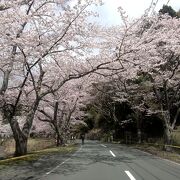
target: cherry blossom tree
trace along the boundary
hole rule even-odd
[[[109,32],[109,37],[112,36],[112,41],[114,41],[114,47],[109,50],[114,51],[117,62],[111,65],[114,66],[109,66],[112,73],[107,75],[107,72],[99,74],[105,77],[105,82],[107,82],[109,87],[112,83],[112,88],[114,91],[114,98],[118,101],[127,101],[132,103],[134,109],[147,112],[147,115],[156,113],[160,116],[164,124],[165,144],[170,144],[171,140],[171,134],[175,126],[180,111],[179,108],[179,95],[180,91],[179,80],[179,66],[180,60],[179,47],[179,30],[180,32],[179,24],[180,22],[178,18],[174,18],[164,15],[151,14],[151,17],[147,13],[137,20],[129,21],[122,10],[121,8],[120,10],[124,25],[120,27],[112,28],[113,33]],[[121,66],[121,69],[116,68]]]
[[[123,62],[124,72],[122,70],[118,75],[120,77],[119,89],[115,87],[117,96],[120,96],[119,100],[124,99],[129,100],[133,98],[137,102],[139,96],[142,99],[136,103],[130,103],[134,104],[136,109],[147,110],[148,114],[155,113],[160,115],[164,125],[165,143],[167,144],[171,144],[171,134],[175,126],[179,113],[179,95],[180,91],[179,80],[179,66],[180,62],[179,45],[179,32],[180,30],[179,25],[180,23],[179,19],[170,17],[167,15],[160,16],[155,14],[151,16],[144,16],[137,20],[131,23],[125,20],[124,28],[126,32],[126,36],[124,36],[124,42],[120,48],[117,48],[117,54],[121,55],[123,49],[128,49],[129,53],[120,57],[121,62]],[[114,76],[117,82],[119,78]],[[172,113],[174,109],[177,113]],[[140,83],[136,82],[140,80]]]
[[[3,83],[1,89],[1,102],[8,112],[8,120],[10,124],[16,144],[15,156],[23,155],[27,153],[27,142],[28,138],[35,114],[40,102],[46,95],[55,93],[58,90],[68,81],[79,78],[104,67],[103,66],[113,62],[109,60],[105,62],[94,53],[94,49],[97,49],[99,40],[98,41],[97,33],[98,27],[87,20],[91,15],[96,17],[96,13],[87,10],[87,7],[94,3],[93,1],[80,2],[80,1],[75,4],[62,4],[62,1],[54,0],[55,1],[39,0],[41,1],[32,0],[26,1],[19,0],[12,2],[2,2],[1,7],[4,7],[1,12],[1,26],[0,30],[2,43],[1,46],[1,70],[3,79]],[[26,116],[24,124],[21,129],[18,122],[15,118],[19,104],[23,105],[23,111],[26,112]]]
[[[84,106],[82,102],[83,97],[84,99],[85,93],[83,90],[83,85],[80,80],[77,80],[69,82],[67,84],[62,87],[64,88],[62,88],[52,95],[48,97],[41,102],[41,104],[38,109],[37,115],[36,115],[39,120],[43,122],[49,123],[56,135],[56,138],[57,146],[62,145],[65,143],[68,137],[68,134],[70,134],[70,128],[78,123],[79,124],[82,119],[83,113],[81,109]]]
[[[91,16],[96,16],[97,14],[87,9],[90,5],[95,3],[93,1],[89,1],[73,3],[62,3],[62,1],[55,0],[51,1],[43,0],[38,1],[34,0],[24,1],[18,0],[13,2],[2,2],[1,7],[1,28],[0,30],[2,43],[1,46],[1,69],[3,81],[1,89],[1,100],[11,127],[16,144],[15,156],[23,155],[27,153],[27,141],[32,125],[35,113],[38,107],[40,102],[44,97],[57,91],[67,82],[84,76],[97,71],[97,70],[112,69],[107,66],[114,62],[112,51],[109,44],[104,43],[109,39],[102,38],[101,30],[108,32],[97,26],[87,19]],[[20,107],[25,115],[24,126],[21,128],[15,117]]]
[[[180,29],[179,27],[180,23],[179,19],[173,18],[167,16],[155,16],[145,20],[147,22],[142,22],[143,26],[139,32],[139,47],[135,53],[136,57],[136,61],[139,65],[140,71],[144,73],[144,76],[148,77],[149,86],[149,91],[148,96],[144,96],[145,101],[150,95],[158,106],[155,110],[160,112],[164,123],[165,131],[165,143],[169,144],[171,141],[171,133],[175,126],[177,118],[179,114],[179,95],[180,91],[179,78],[179,66],[180,62],[179,45],[179,35]],[[172,114],[172,109],[176,109],[175,115]],[[147,82],[146,87],[148,86]],[[138,62],[140,59],[140,63]]]

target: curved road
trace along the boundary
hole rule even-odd
[[[116,144],[102,144],[96,141],[87,141],[85,145],[81,146],[81,148],[73,155],[68,159],[63,162],[49,171],[40,179],[44,180],[180,180],[180,165],[169,161],[164,160],[144,152],[131,148]]]

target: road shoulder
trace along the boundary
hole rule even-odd
[[[4,160],[0,161],[0,179],[7,180],[12,180],[12,179],[16,180],[20,180],[29,179],[34,180],[40,178],[43,174],[47,172],[55,166],[71,156],[79,147],[78,145],[73,145],[75,146],[63,147],[58,148],[60,149],[54,148],[53,148],[46,150],[35,152],[37,153],[30,154],[24,157],[18,158],[13,158],[6,160]]]

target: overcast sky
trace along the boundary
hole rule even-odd
[[[136,18],[142,15],[146,9],[150,6],[152,0],[103,0],[104,4],[102,7],[97,7],[95,8],[98,12],[100,16],[100,23],[102,23],[104,25],[113,25],[120,24],[121,22],[119,14],[117,11],[117,7],[121,6],[127,13],[130,18]],[[169,0],[169,4],[168,5],[172,7],[174,10],[178,11],[180,8],[180,0]],[[168,0],[159,0],[157,5],[156,7],[156,11],[158,11],[162,8],[163,4],[167,4]]]

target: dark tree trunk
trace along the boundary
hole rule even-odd
[[[14,156],[18,156],[25,155],[27,152],[27,139],[28,139],[22,132],[20,128],[17,120],[15,119],[13,118],[15,117],[11,117],[9,120],[11,128],[13,132],[13,136],[15,141],[15,151]]]
[[[168,151],[172,151],[172,149],[169,145],[173,144],[172,143],[171,129],[170,131],[169,127],[165,127],[164,134],[164,142],[165,146],[164,144],[164,150]]]
[[[141,144],[142,142],[142,134],[141,129],[138,129],[137,131],[138,143]]]
[[[164,150],[169,151],[173,150],[172,149],[172,148],[167,145],[171,145],[172,141],[172,133],[171,128],[170,117],[170,113],[171,112],[167,111],[166,112],[165,111],[163,115],[164,123]]]
[[[15,151],[14,155],[15,157],[25,155],[27,154],[27,141],[28,139],[22,135],[21,135],[17,137],[14,137],[15,141]]]
[[[136,117],[137,131],[137,141],[140,145],[142,142],[142,130],[141,132],[142,126],[142,121],[143,117],[142,113],[144,112],[137,111],[136,113]]]
[[[26,121],[21,131],[18,121],[14,118],[14,114],[9,118],[9,122],[13,133],[13,135],[15,142],[15,151],[14,156],[21,156],[27,154],[27,143],[29,135],[32,126],[33,118],[34,120],[34,115],[36,111],[39,104],[39,98],[34,104],[28,114],[26,118]]]
[[[64,142],[62,138],[59,133],[57,133],[56,144],[57,148],[58,146],[62,146],[64,143]]]
[[[60,134],[57,120],[58,108],[59,104],[58,102],[55,103],[54,112],[53,122],[55,123],[53,123],[56,133],[56,146],[59,147],[57,146],[62,146],[64,143],[62,136]]]
[[[171,133],[169,129],[170,128],[165,128],[165,133],[164,131],[165,137],[165,144],[170,145],[172,140],[171,139]]]
[[[57,148],[59,145],[60,147],[60,138],[57,134],[56,143]]]
[[[9,78],[11,71],[8,71],[8,70],[4,72],[4,75],[2,85],[0,90],[0,94],[3,95],[4,95],[4,94],[8,87],[9,79]]]

